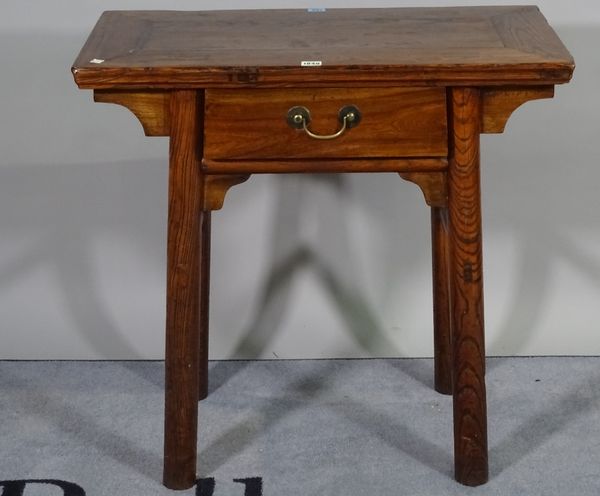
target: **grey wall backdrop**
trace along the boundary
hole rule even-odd
[[[0,24],[0,358],[158,358],[163,356],[167,158],[167,139],[145,138],[135,117],[119,106],[92,103],[91,92],[76,90],[68,68],[103,9],[174,9],[310,7],[316,2],[294,1],[146,1],[4,0]],[[213,358],[246,357],[430,356],[432,352],[429,214],[417,188],[390,174],[323,176],[257,176],[230,191],[224,209],[213,216],[211,354]],[[578,61],[573,84],[557,88],[555,99],[528,103],[513,115],[504,134],[482,137],[485,280],[488,353],[493,355],[600,354],[600,102],[600,2],[539,0],[539,5]],[[407,6],[406,1],[318,1],[318,7]],[[460,0],[459,5],[515,3]],[[437,1],[418,5],[450,5],[457,2]]]

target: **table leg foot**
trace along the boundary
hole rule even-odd
[[[191,488],[196,485],[197,479],[195,469],[193,472],[187,471],[178,471],[171,470],[167,473],[165,469],[163,481],[163,485],[167,488],[173,490],[186,490]]]

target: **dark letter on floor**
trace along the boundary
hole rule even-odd
[[[0,481],[0,488],[2,488],[1,496],[23,496],[26,486],[32,484],[44,484],[57,486],[63,490],[64,496],[85,496],[85,491],[78,485],[70,482],[58,480],[45,480],[41,479],[37,480],[34,479],[30,480]]]
[[[262,477],[254,477],[252,478],[238,479],[234,479],[234,482],[241,483],[245,484],[245,491],[244,496],[262,496],[263,492],[262,491]]]
[[[215,478],[204,478],[197,480],[196,491],[196,496],[213,496],[214,491],[215,487]]]

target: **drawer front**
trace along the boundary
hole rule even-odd
[[[370,159],[400,157],[445,157],[447,153],[446,93],[444,88],[330,88],[326,89],[287,89],[205,90],[205,131],[204,156],[207,161],[222,160],[319,159]],[[309,131],[319,135],[330,135],[342,128],[338,115],[341,108],[349,105],[357,107],[360,113],[360,122],[337,138],[326,140],[312,138],[304,130],[291,127],[286,119],[291,107],[302,106],[310,111]]]

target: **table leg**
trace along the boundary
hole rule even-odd
[[[202,93],[191,90],[179,90],[172,93],[170,107],[171,122],[170,133],[169,208],[168,214],[167,283],[165,418],[164,485],[171,489],[186,489],[192,487],[196,480],[197,424],[199,392],[199,324],[201,267],[205,266],[200,260],[203,243],[201,239],[203,180],[200,166],[201,154],[199,138],[202,134],[200,118]]]
[[[199,351],[199,400],[206,398],[208,394],[208,368],[209,346],[209,303],[210,281],[210,259],[211,237],[211,211],[203,211],[201,214],[201,252],[200,256],[201,260],[200,287],[200,318]]]
[[[483,284],[479,155],[479,144],[481,101],[479,89],[470,88],[454,88],[448,93],[451,100],[451,134],[448,191],[450,230],[450,269],[453,347],[453,395],[454,415],[455,479],[464,485],[475,486],[485,483],[488,477],[487,432],[485,378],[484,322],[483,313]]]
[[[448,239],[448,209],[444,207],[431,207],[431,216],[432,258],[433,289],[434,339],[434,379],[435,389],[442,394],[452,394],[452,342],[450,310],[449,264]]]

